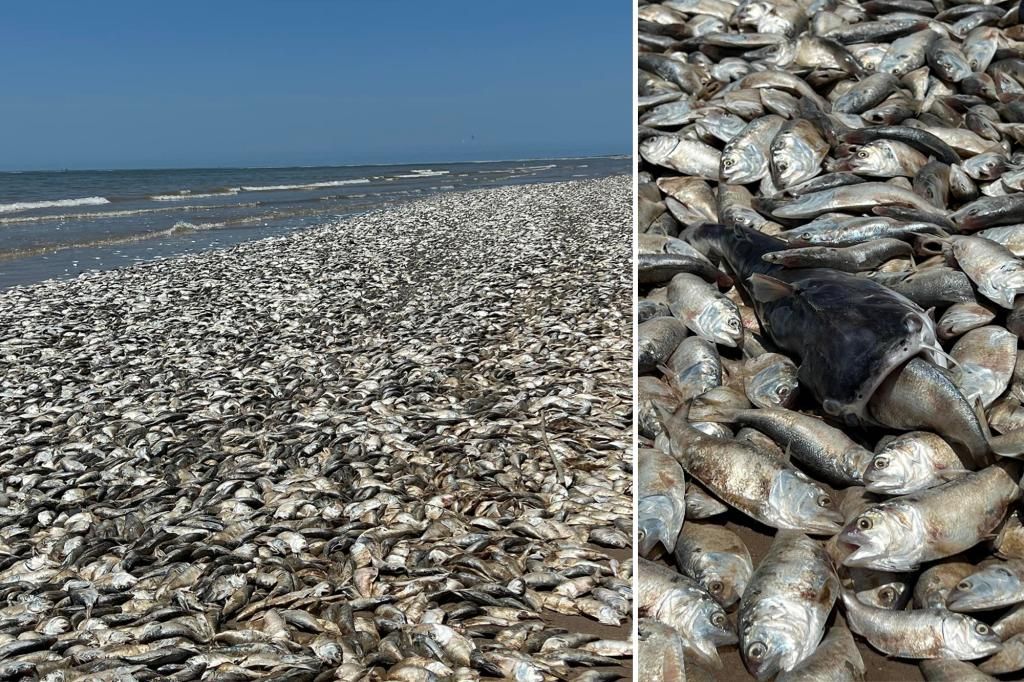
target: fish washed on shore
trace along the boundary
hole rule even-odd
[[[1024,326],[1024,35],[1019,2],[949,3],[913,0],[669,0],[638,3],[639,396],[639,663],[642,679],[875,680],[1018,680],[1024,668],[1024,553],[1020,489],[1024,434],[1024,355],[1017,349]]]
[[[466,680],[491,677],[598,680],[629,676],[631,611],[632,445],[630,179],[618,177],[447,194],[283,237],[0,293],[0,678],[60,680]]]

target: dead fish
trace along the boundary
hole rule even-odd
[[[760,409],[718,409],[715,414],[703,416],[704,420],[721,421],[749,426],[770,436],[794,458],[823,480],[844,485],[856,485],[861,483],[863,474],[872,458],[871,452],[853,441],[842,431],[813,416],[781,408],[764,408]]]
[[[668,682],[684,682],[687,678],[684,659],[684,646],[680,634],[673,628],[656,620],[643,618],[638,620],[637,655],[640,679],[647,680],[664,680]]]
[[[909,432],[893,438],[879,449],[864,472],[864,484],[869,491],[891,495],[903,495],[928,489],[964,475],[968,470],[952,448],[941,437],[929,432]]]
[[[972,618],[943,609],[918,609],[907,611],[894,611],[873,608],[862,603],[849,591],[843,590],[842,597],[848,623],[853,632],[866,638],[872,646],[885,654],[905,658],[952,658],[960,660],[971,660],[985,657],[999,650],[1002,642],[988,625]]]
[[[670,415],[660,407],[662,421],[670,438],[671,453],[683,463],[684,469],[731,506],[759,521],[780,529],[795,529],[813,533],[834,533],[843,519],[835,510],[832,499],[822,487],[797,470],[742,442],[707,437],[691,427],[683,414]]]
[[[638,606],[640,614],[673,627],[680,635],[687,650],[695,655],[702,661],[716,668],[721,668],[721,663],[717,653],[717,647],[736,642],[736,635],[730,628],[725,612],[709,594],[693,580],[659,564],[640,558],[638,568]]]
[[[856,546],[856,550],[844,560],[844,564],[891,571],[915,570],[920,563],[950,556],[974,546],[999,525],[1006,513],[1009,505],[1020,497],[1020,491],[1008,469],[1011,464],[998,464],[966,475],[937,487],[883,502],[868,509],[845,527],[840,537],[840,541]]]
[[[791,671],[814,652],[823,635],[826,620],[837,597],[839,583],[829,558],[821,544],[799,533],[779,531],[768,553],[755,571],[741,599],[738,623],[740,650],[748,670],[759,679],[766,679],[782,672]],[[793,614],[788,618],[780,619],[778,614]]]

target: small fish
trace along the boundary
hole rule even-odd
[[[707,437],[689,425],[684,414],[670,414],[656,405],[670,440],[671,454],[682,462],[685,470],[707,487],[719,498],[740,511],[765,524],[782,529],[794,529],[812,533],[831,534],[837,531],[843,518],[834,508],[833,500],[824,488],[799,471],[743,442]]]
[[[687,336],[687,327],[679,320],[674,317],[656,317],[638,325],[638,360],[642,372],[650,372],[667,359]]]
[[[892,439],[879,449],[864,472],[864,484],[869,491],[891,495],[903,495],[920,491],[942,484],[967,472],[965,465],[945,440],[931,432],[908,432]]]
[[[800,533],[780,531],[776,535],[769,551],[755,571],[741,599],[738,622],[740,651],[747,669],[759,680],[767,679],[781,672],[791,671],[814,652],[824,633],[825,622],[841,589],[830,559],[821,544]]]
[[[1014,300],[1017,295],[1024,292],[1024,263],[1018,259],[1004,246],[981,237],[965,235],[955,235],[948,238],[953,254],[958,264],[977,286],[980,293],[990,300],[1007,309],[1012,309]]]
[[[844,528],[840,536],[842,542],[856,546],[856,550],[844,560],[844,564],[891,571],[908,571],[916,569],[921,563],[950,556],[974,546],[995,529],[1004,518],[1010,504],[1020,498],[1020,490],[1008,469],[1011,464],[996,464],[927,490],[883,502],[866,510]]]
[[[907,611],[894,611],[874,608],[861,603],[852,592],[843,589],[842,598],[848,623],[853,632],[862,636],[875,648],[887,655],[914,659],[951,658],[961,660],[971,660],[985,657],[999,651],[1002,642],[988,625],[972,618],[943,609],[918,609]]]
[[[668,682],[686,682],[687,678],[684,658],[685,650],[682,638],[674,628],[653,619],[640,618],[637,625],[637,656],[640,680],[664,680]]]
[[[638,566],[638,586],[637,603],[641,617],[648,617],[672,627],[679,633],[687,651],[695,655],[703,662],[719,669],[721,664],[717,651],[717,647],[737,642],[737,636],[730,626],[724,610],[699,584],[687,577],[659,564],[640,558]]]

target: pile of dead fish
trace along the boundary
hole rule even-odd
[[[91,680],[459,680],[507,676],[523,680],[615,678],[630,659],[632,446],[629,178],[620,178],[445,195],[278,239],[0,293],[0,679]]]
[[[668,0],[638,6],[639,270],[639,517],[640,667],[645,679],[677,678],[685,660],[689,679],[735,679],[744,669],[761,680],[864,680],[866,667],[887,666],[889,677],[942,680],[980,680],[1024,670],[1024,536],[1020,520],[1020,456],[1024,451],[1024,362],[1019,361],[1018,337],[1024,330],[1024,33],[1016,2],[948,3],[925,0]],[[734,659],[735,644],[743,664],[724,669],[717,649]],[[762,539],[769,550],[749,552]]]

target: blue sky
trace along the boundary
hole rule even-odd
[[[36,0],[0,3],[0,170],[341,164],[473,160],[630,153],[632,142],[632,0],[412,1],[245,0],[150,2]]]

